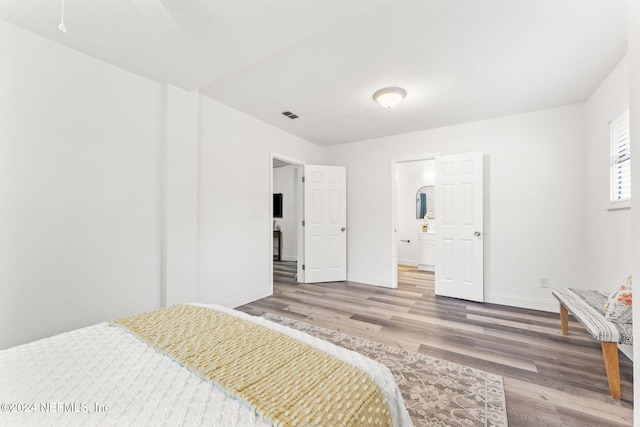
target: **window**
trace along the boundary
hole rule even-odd
[[[617,115],[610,123],[611,158],[610,169],[610,180],[611,184],[610,197],[610,203],[612,207],[626,207],[630,206],[631,191],[631,164],[630,147],[629,124],[629,109],[627,108]]]

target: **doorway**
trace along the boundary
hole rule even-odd
[[[413,246],[417,265],[424,264],[424,259],[432,260],[435,273],[435,294],[445,296],[480,302],[484,301],[484,264],[483,260],[484,244],[483,219],[484,205],[483,186],[484,177],[482,152],[459,153],[461,154],[421,156],[413,158],[392,160],[392,270],[392,287],[397,287],[397,264],[407,252],[400,250],[399,245],[409,246],[414,235],[418,244]],[[409,203],[401,195],[401,176],[404,167],[411,168],[415,163],[433,159],[435,165],[433,177],[434,193],[434,208],[430,209],[427,202],[424,206],[417,206],[418,217],[431,210],[431,217],[423,220],[423,224],[428,225],[424,231],[409,228],[406,232],[399,228],[399,215],[406,217],[406,207]],[[422,196],[423,188],[418,188],[415,198],[416,205],[420,205],[421,201],[428,200],[426,193]],[[422,245],[422,255],[417,254],[419,245]]]
[[[394,162],[395,170],[394,177],[395,197],[393,198],[395,214],[395,236],[394,240],[395,248],[395,264],[393,269],[397,283],[397,268],[408,268],[431,272],[435,272],[436,223],[437,219],[434,194],[435,190],[435,163],[434,156],[423,156],[418,158],[398,160]]]
[[[273,196],[271,202],[271,211],[270,232],[273,236],[271,250],[272,267],[271,272],[272,287],[274,279],[282,283],[295,284],[304,280],[302,268],[304,261],[304,252],[302,244],[301,227],[302,208],[301,181],[302,170],[304,162],[271,153],[271,192]]]

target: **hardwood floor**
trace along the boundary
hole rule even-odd
[[[620,352],[622,400],[618,401],[610,397],[600,347],[574,319],[570,318],[570,336],[561,335],[559,314],[488,304],[476,303],[434,296],[434,275],[408,267],[399,267],[399,289],[389,289],[349,282],[314,284],[297,284],[289,279],[274,278],[274,295],[237,308],[242,311],[258,316],[270,312],[401,348],[485,370],[503,376],[509,422],[511,427],[530,426],[631,426],[633,418],[632,362]]]

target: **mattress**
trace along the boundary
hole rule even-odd
[[[113,426],[266,426],[270,424],[248,407],[232,398],[169,358],[160,354],[121,328],[103,323],[8,349],[0,352],[0,425]],[[386,367],[358,353],[342,348],[299,331],[233,310],[218,306],[207,306],[213,309],[226,312],[284,333],[349,363],[367,372],[379,386],[388,401],[395,426],[410,426],[411,422],[392,374]]]

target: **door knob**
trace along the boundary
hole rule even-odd
[[[473,233],[475,234],[474,235],[477,237],[481,236],[481,232],[477,231]]]
[[[343,232],[347,229],[344,227],[342,227],[341,230]]]

